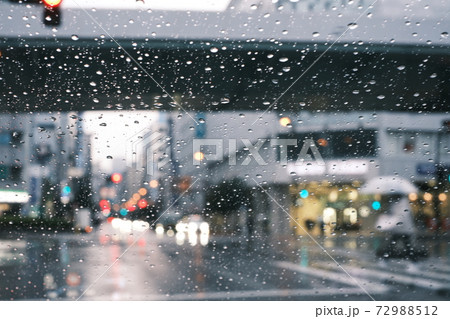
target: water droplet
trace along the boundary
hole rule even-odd
[[[317,37],[321,34],[318,32],[313,32],[312,35],[313,37]]]
[[[379,95],[378,94],[377,99],[381,100],[385,98],[385,96],[383,95]]]
[[[113,157],[109,155],[105,158],[109,159],[113,159]]]
[[[71,38],[74,42],[75,41],[79,40],[79,37],[78,36],[74,34],[74,35],[71,36]]]
[[[201,118],[199,118],[198,122],[201,123],[205,123],[206,122],[205,119]]]
[[[404,70],[405,68],[405,66],[403,65],[401,65],[396,68],[399,70]]]
[[[285,72],[289,72],[291,68],[289,67],[283,67],[282,71],[283,70]]]
[[[104,127],[108,125],[106,123],[102,123],[100,124],[99,125],[99,126],[103,126]]]
[[[438,76],[436,75],[438,74],[434,73],[430,75],[430,78],[435,78]]]
[[[219,48],[214,47],[210,48],[210,52],[215,53],[216,53],[220,50],[217,49]]]
[[[90,86],[94,87],[98,85],[96,83],[92,81],[93,82],[88,83],[90,84]]]
[[[278,60],[283,63],[288,61],[288,58],[286,57],[282,57]]]
[[[357,23],[351,22],[353,23],[350,23],[347,25],[350,30],[353,30],[357,28],[358,27]]]
[[[448,32],[442,32],[441,35],[442,38],[448,38]]]

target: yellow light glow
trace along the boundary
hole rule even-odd
[[[327,147],[328,145],[328,141],[325,139],[321,138],[317,140],[317,144],[320,146]]]
[[[57,7],[61,4],[62,0],[44,0],[44,4],[46,7],[53,8]]]
[[[328,207],[323,210],[323,222],[326,224],[331,224],[336,223],[336,211],[334,208]]]
[[[133,194],[132,198],[134,201],[138,201],[141,197],[138,193],[134,193],[136,194]]]
[[[424,200],[427,201],[431,201],[433,197],[432,194],[428,193],[425,193],[423,196]]]
[[[348,199],[353,201],[357,200],[358,196],[358,194],[357,190],[353,190],[349,192],[348,195]]]
[[[280,118],[279,122],[281,126],[286,127],[291,124],[291,119],[288,117],[284,117]]]
[[[338,191],[336,190],[332,190],[329,194],[329,201],[332,202],[336,202],[336,201],[338,198]]]
[[[362,206],[359,211],[359,215],[362,217],[368,217],[370,214],[370,208],[367,206]]]
[[[153,188],[157,188],[159,184],[157,180],[151,180],[149,184],[150,187]]]
[[[196,152],[195,154],[194,152],[194,158],[196,161],[200,161],[204,159],[204,153],[200,152]]]
[[[141,196],[145,196],[147,194],[147,190],[144,188],[140,188],[138,192]]]
[[[410,201],[414,201],[418,199],[418,195],[415,193],[410,193],[409,196],[408,195]]]
[[[447,199],[447,195],[444,193],[439,194],[439,197],[438,197],[441,202],[442,200],[442,202],[446,200]]]
[[[350,223],[351,224],[355,224],[357,221],[357,212],[355,208],[345,208],[343,212],[345,217],[346,215],[348,219]]]

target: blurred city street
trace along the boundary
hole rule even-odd
[[[274,244],[257,237],[250,243],[244,239],[230,237],[210,238],[206,245],[177,242],[176,238],[157,234],[151,229],[123,236],[109,224],[103,224],[99,229],[87,234],[26,234],[10,240],[4,238],[0,242],[0,274],[2,285],[0,292],[0,299],[5,300],[29,299],[34,300],[259,300],[372,300],[448,300],[450,292],[450,252],[447,238],[430,238],[422,241],[428,247],[430,256],[415,263],[405,260],[387,259],[383,261],[376,258],[373,248],[379,238],[345,237],[318,239],[318,243],[327,250],[327,254],[309,238],[303,237],[296,241],[289,239]],[[340,264],[347,275],[331,258]]]
[[[151,0],[0,0],[0,300],[189,300],[418,301],[450,301],[450,18],[450,1],[436,0],[357,1],[351,0]]]

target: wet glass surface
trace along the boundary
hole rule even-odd
[[[448,300],[450,292],[450,198],[450,127],[449,3],[440,0],[420,1],[311,0],[137,1],[98,1],[64,0],[53,7],[47,2],[2,0],[0,10],[0,300]]]

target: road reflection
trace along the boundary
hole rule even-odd
[[[193,240],[188,240],[189,232],[185,233],[186,239],[181,246],[176,237],[158,234],[141,223],[118,222],[106,223],[90,234],[19,234],[0,239],[0,300],[75,300],[79,298],[91,300],[123,300],[200,299],[225,299],[231,296],[250,298],[254,292],[282,298],[286,290],[305,296],[319,291],[323,297],[328,289],[333,294],[347,293],[364,295],[345,278],[334,262],[323,251],[319,246],[305,238],[287,243],[277,248],[255,244],[250,251],[245,241],[232,243],[228,238],[212,237],[206,246],[201,244],[201,232],[190,232],[198,238],[195,246]],[[398,281],[393,288],[408,292],[400,286],[417,282],[417,276],[426,276],[421,285],[426,288],[443,280],[450,270],[446,262],[450,257],[448,242],[431,238],[423,241],[430,249],[431,259],[418,263],[415,268],[407,269],[408,263],[395,261],[379,264],[374,254],[377,238],[341,237],[337,238],[318,238],[317,240],[336,261],[363,280],[391,277]],[[389,292],[385,282],[368,285],[377,294]],[[424,290],[416,293],[431,299],[436,295]]]

